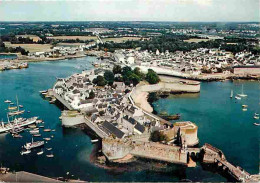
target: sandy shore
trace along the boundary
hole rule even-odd
[[[140,102],[140,107],[145,110],[149,112],[152,112],[153,110],[153,109],[147,100],[148,98],[149,93],[147,92],[141,92],[138,96],[136,100]]]
[[[145,85],[145,83],[141,82],[141,84],[140,82],[136,88],[135,87],[135,92],[132,93],[132,98],[135,104],[139,107],[146,111],[151,113],[153,112],[153,108],[152,107],[147,100],[148,100],[148,97],[149,93],[144,91],[141,91],[138,86]]]

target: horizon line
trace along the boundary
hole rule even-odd
[[[178,21],[158,20],[33,20],[29,21],[25,20],[5,20],[0,20],[0,22],[6,23],[9,22],[44,22],[163,22],[168,23],[166,22],[173,23],[260,23],[260,21],[259,20],[251,21],[217,21],[219,20],[213,21]]]

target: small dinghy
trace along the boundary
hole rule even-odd
[[[31,153],[31,150],[25,150],[27,151],[23,151],[22,150],[21,155],[25,155]]]
[[[41,155],[45,152],[42,150],[38,152],[37,151],[37,155]]]
[[[54,156],[52,152],[51,154],[47,155],[45,155],[49,158],[53,158]]]

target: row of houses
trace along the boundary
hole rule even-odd
[[[244,52],[238,53],[234,55],[230,52],[218,49],[211,49],[202,48],[188,52],[177,51],[173,53],[167,51],[160,53],[158,49],[155,53],[147,51],[142,51],[130,49],[131,50],[117,50],[114,54],[114,58],[115,62],[123,64],[141,66],[149,66],[165,68],[173,69],[177,71],[186,73],[194,75],[198,75],[204,72],[210,73],[221,72],[230,72],[232,67],[239,66],[249,66],[260,65],[260,55],[255,55],[249,52]]]
[[[122,82],[114,82],[112,86],[108,86],[108,85],[103,88],[99,87],[92,83],[93,79],[95,79],[98,75],[102,75],[104,72],[95,72],[95,70],[90,71],[84,71],[80,74],[75,74],[67,78],[62,79],[58,79],[56,83],[53,88],[54,92],[62,97],[73,109],[78,110],[83,113],[93,123],[101,129],[108,134],[113,136],[117,138],[123,138],[129,136],[136,135],[140,135],[147,131],[151,123],[150,119],[143,113],[141,109],[136,108],[130,104],[128,99],[129,93],[125,93],[126,89],[131,90],[132,88],[131,86],[127,86]]]

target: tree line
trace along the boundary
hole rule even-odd
[[[170,35],[172,34],[167,34],[162,36],[154,37],[148,40],[129,40],[122,43],[108,42],[99,45],[99,49],[103,50],[106,48],[108,51],[113,52],[117,49],[133,49],[138,48],[141,50],[146,50],[154,52],[158,49],[161,52],[165,52],[167,49],[169,52],[182,51],[186,52],[200,48],[206,48],[210,49],[215,48],[219,48],[234,53],[234,54],[245,50],[253,52],[255,54],[260,54],[260,49],[252,44],[253,43],[258,42],[254,39],[228,38],[211,40],[198,42],[199,43],[191,42],[193,43],[184,42],[189,36],[181,36],[181,37]],[[236,43],[238,44],[228,44],[229,42]]]

